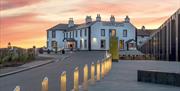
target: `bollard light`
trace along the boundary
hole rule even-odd
[[[97,81],[101,80],[100,79],[100,63],[101,62],[97,61],[97,65],[96,69],[97,75]]]
[[[66,91],[66,71],[65,71],[61,74],[60,81],[61,87],[60,85],[61,89],[60,87],[61,90],[59,91]]]
[[[104,59],[104,63],[103,61],[104,65],[104,75],[108,74],[107,73],[107,59]]]
[[[48,79],[49,78],[45,77],[42,82],[42,91],[48,91]]]
[[[13,91],[20,91],[20,86],[16,86]]]
[[[110,71],[112,68],[112,57],[110,57]]]
[[[101,78],[104,78],[104,73],[105,75],[104,68],[104,62],[102,60],[101,65]]]
[[[77,66],[74,71],[74,91],[79,91],[79,86],[78,88],[79,84],[79,70]]]
[[[84,91],[88,91],[88,65],[87,64],[85,65],[83,71],[84,69],[84,73],[83,84],[83,89]]]
[[[95,84],[95,66],[93,62],[91,65],[91,84]]]

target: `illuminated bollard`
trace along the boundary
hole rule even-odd
[[[79,91],[79,70],[77,66],[74,71],[74,91]]]
[[[45,77],[42,82],[42,91],[48,91],[48,79],[49,78]]]
[[[91,65],[91,84],[95,84],[95,66],[93,62]]]
[[[107,62],[105,58],[104,60],[104,75],[108,74],[107,73]]]
[[[104,62],[102,60],[101,65],[101,77],[103,80],[105,72],[104,71]]]
[[[13,91],[20,91],[20,86],[16,86]]]
[[[110,56],[110,71],[112,68],[112,58]]]
[[[109,57],[107,61],[108,67],[108,74],[110,70],[110,60]]]
[[[66,71],[65,71],[61,74],[60,81],[61,87],[60,85],[61,89],[60,87],[61,91],[66,91]]]
[[[107,60],[106,58],[106,74],[108,74],[109,70],[108,58]]]
[[[84,73],[83,84],[83,89],[84,91],[88,91],[88,65],[87,64],[85,65],[83,71],[84,69]]]
[[[101,62],[97,61],[97,68],[96,66],[97,78],[96,76],[98,82],[100,79],[100,63]]]

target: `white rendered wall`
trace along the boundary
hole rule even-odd
[[[119,46],[119,40],[124,40],[124,50],[127,50],[126,40],[127,41],[130,39],[134,39],[135,41],[136,33],[135,35],[136,31],[136,30],[134,26],[133,26],[129,23],[124,23],[124,26],[117,26],[119,27],[113,26],[103,26],[101,22],[99,22],[95,23],[95,24],[91,26],[91,49],[94,50],[108,50],[109,48],[109,30],[111,29],[115,29],[116,31],[116,35],[118,38],[118,48]],[[105,39],[106,41],[106,48],[104,49],[100,48],[100,41],[101,39]],[[101,34],[101,29],[105,29],[105,37],[102,37]],[[125,30],[127,30],[127,37],[123,37],[123,30],[127,29]]]
[[[142,45],[139,43],[141,40],[142,44],[150,37],[148,36],[141,37],[143,36],[137,36],[137,45]]]
[[[77,48],[81,50],[88,50],[88,29],[85,37],[85,28],[82,29],[79,29],[74,31],[74,38],[77,42]],[[85,40],[87,40],[87,48],[85,48],[84,41]],[[80,40],[82,40],[82,48],[80,48]],[[80,30],[82,30],[82,36],[80,36]],[[78,31],[77,36],[76,38],[76,31]]]
[[[51,45],[52,41],[56,41],[57,43],[58,50],[59,49],[64,47],[64,41],[63,43],[64,35],[63,31],[57,31],[59,30],[55,31],[56,33],[55,32],[56,36],[55,38],[52,38],[52,31],[47,31],[49,32],[48,35],[49,33],[47,41],[49,42],[48,49],[52,50],[52,45],[51,47],[52,43]]]

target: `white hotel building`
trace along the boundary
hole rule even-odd
[[[114,16],[112,16],[110,17],[110,21],[102,21],[101,18],[100,14],[98,14],[95,21],[92,21],[92,20],[91,16],[87,16],[85,20],[85,23],[79,24],[74,24],[74,22],[72,18],[70,18],[68,24],[59,24],[47,30],[47,48],[51,50],[53,50],[56,48],[60,49],[65,48],[72,48],[82,50],[109,50],[109,42],[110,36],[114,36],[118,37],[118,42],[119,50],[136,50],[136,27],[130,23],[130,20],[128,16],[126,16],[124,21],[120,22],[116,21]]]

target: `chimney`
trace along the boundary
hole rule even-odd
[[[100,14],[97,14],[96,21],[100,22],[101,21],[101,17]]]
[[[69,18],[68,25],[68,27],[70,27],[74,26],[74,23],[73,18]]]
[[[110,21],[111,22],[115,22],[115,17],[112,15],[111,14]]]
[[[145,30],[145,26],[142,26],[142,30],[144,31]]]
[[[92,22],[92,20],[91,16],[86,16],[86,21],[85,19],[86,23],[88,23]]]
[[[129,23],[130,22],[130,18],[127,16],[126,15],[125,22],[125,23]]]

